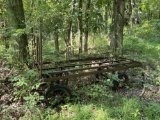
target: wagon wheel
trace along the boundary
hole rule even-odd
[[[119,73],[118,76],[119,79],[123,80],[123,83],[127,84],[129,81],[128,75],[127,75],[124,73]]]
[[[118,76],[119,79],[123,80],[123,83],[127,84],[129,81],[129,80],[128,76],[124,73],[119,73]],[[113,87],[112,88],[114,91],[118,90],[120,84],[119,81],[115,80],[113,80]],[[124,87],[123,85],[122,87]]]
[[[98,79],[108,79],[108,75],[107,75],[103,73],[99,73],[94,76]],[[104,70],[102,68],[98,68],[97,71]]]
[[[66,103],[69,102],[69,101],[71,97],[71,91],[66,87],[61,85],[58,85],[54,86],[47,90],[46,95],[45,93],[45,98],[47,106],[56,107],[58,106]]]

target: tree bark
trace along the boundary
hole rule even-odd
[[[124,18],[125,4],[125,0],[114,0],[113,5],[113,11],[112,20],[110,33],[109,37],[110,35],[110,47],[112,48],[113,52],[113,54],[117,56],[118,55],[122,55],[123,39],[123,34],[124,22]]]
[[[105,5],[105,13],[104,18],[105,24],[104,31],[106,35],[108,32],[107,28],[108,30],[108,14],[109,8],[108,10],[109,5],[109,3],[106,7]]]
[[[133,8],[132,7],[133,11],[133,16],[132,20],[134,24],[140,24],[141,22],[138,12],[138,4],[134,1],[136,0],[132,0]]]
[[[73,35],[72,31],[73,23],[73,18],[70,18],[69,24],[68,35],[68,40],[69,40],[71,45],[73,45]],[[75,10],[75,0],[72,0],[72,6],[71,10],[71,14],[72,16]]]
[[[130,12],[129,25],[129,34],[133,34],[132,33],[133,22],[132,21],[133,15],[134,9],[133,11],[134,5],[134,1],[133,0],[129,0],[129,4]]]
[[[82,52],[83,47],[82,49],[83,42],[82,37],[83,32],[82,34],[82,0],[79,0],[79,8],[78,21],[78,29],[79,37],[78,35],[79,45],[79,53],[83,53]]]
[[[85,26],[86,24],[85,28],[85,32],[84,35],[85,33],[84,46],[84,52],[87,52],[88,54],[88,40],[89,26],[89,14],[90,4],[91,0],[88,0],[86,7],[85,20]]]
[[[71,18],[73,17],[69,18],[69,23],[68,27],[69,25],[68,30],[68,37],[66,43],[67,49],[66,47],[67,54],[66,52],[67,56],[66,54],[67,59],[69,57],[71,57],[72,51],[73,51],[71,46],[73,46],[73,28],[72,30],[73,24],[73,18]],[[71,10],[71,14],[72,16],[75,10],[75,0],[72,0],[72,6]]]
[[[59,36],[58,27],[56,27],[55,34],[55,48],[59,53]]]
[[[26,28],[25,21],[24,11],[23,4],[22,0],[7,0],[7,4],[10,18],[9,18],[11,22],[10,21],[10,25],[16,29],[16,30],[19,29],[24,30]],[[27,34],[24,32],[23,34],[22,32],[16,40],[18,44],[18,48],[19,52],[18,57],[20,61],[20,62],[25,63],[28,55],[29,55],[28,50],[28,43]]]

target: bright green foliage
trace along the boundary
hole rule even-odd
[[[150,120],[149,119],[159,120],[160,116],[159,117],[160,113],[160,105],[157,103],[151,102],[151,104],[150,102],[148,106],[149,107],[145,106],[145,113],[146,119]]]
[[[133,54],[135,56],[140,55],[144,57],[146,57],[146,59],[150,59],[154,58],[158,59],[160,56],[160,42],[159,38],[160,38],[159,30],[160,32],[158,24],[160,23],[160,21],[158,20],[153,20],[149,22],[145,22],[140,26],[135,26],[135,28],[133,30],[134,35],[127,34],[129,35],[124,36],[124,52],[132,52],[129,54]],[[155,60],[154,62],[156,62]]]
[[[143,12],[143,14],[140,14],[144,17],[147,17],[148,14],[148,19],[152,19],[152,16],[155,20],[156,19],[159,17],[159,10],[160,4],[159,0],[142,0],[142,1],[139,7],[141,7]]]
[[[29,70],[27,71],[23,74],[17,75],[19,76],[13,77],[12,76],[11,81],[14,82],[13,87],[14,85],[14,90],[13,95],[15,96],[14,99],[15,100],[19,100],[23,99],[33,104],[36,104],[32,101],[38,100],[40,100],[36,98],[39,97],[38,94],[39,93],[34,93],[32,97],[31,92],[33,90],[37,90],[39,87],[41,83],[40,79],[37,78],[37,73],[33,70]]]

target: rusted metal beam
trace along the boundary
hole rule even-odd
[[[133,64],[138,62],[133,62],[132,61],[127,63],[121,63],[120,65],[119,63],[110,64],[110,65],[104,65],[103,64],[98,66],[93,66],[93,67],[84,67],[84,68],[77,68],[77,69],[66,69],[66,70],[54,71],[50,73],[53,73],[53,74],[59,74],[59,73],[67,73],[67,72],[77,72],[77,71],[83,71],[84,70],[98,69],[100,68],[103,69],[103,68],[109,68],[110,67],[128,66],[129,68],[130,64]],[[138,63],[139,63],[139,62]]]
[[[78,62],[84,62],[89,61],[100,60],[105,59],[109,60],[113,59],[117,59],[119,58],[109,57],[85,57],[87,58],[75,59],[74,59],[62,61],[57,62],[57,64],[67,63]],[[43,62],[43,64],[50,64],[53,62]],[[126,58],[122,58],[120,59],[124,59]]]
[[[52,78],[44,78],[43,81],[45,82],[49,82],[57,80],[64,79],[74,78],[82,76],[86,76],[94,74],[97,74],[105,72],[111,72],[116,71],[123,70],[136,67],[142,67],[142,64],[139,62],[132,62],[132,64],[131,62],[129,66],[124,65],[126,66],[117,66],[119,67],[115,66],[113,67],[112,65],[113,68],[104,69],[96,71],[83,72],[81,73],[69,75],[64,76],[60,76]]]
[[[42,78],[42,38],[43,40],[42,35],[42,30],[43,18],[40,17],[39,23],[40,21],[39,32],[39,67],[40,69],[39,72],[40,70],[39,77]]]
[[[129,61],[124,59],[116,60],[112,61],[104,59],[105,60],[101,62],[97,61],[99,62],[91,62],[78,64],[74,64],[62,65],[56,67],[46,68],[41,69],[44,70],[50,70],[59,68],[63,69],[62,68],[72,67],[81,66],[88,65],[101,64],[113,62],[115,62],[119,63],[124,61],[125,62]]]

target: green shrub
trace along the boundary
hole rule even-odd
[[[140,114],[141,110],[141,104],[138,99],[131,99],[127,100],[129,99],[124,99],[124,104],[122,108],[122,112],[123,110],[122,115],[123,120],[139,120],[141,116],[141,112]]]
[[[153,102],[149,103],[146,107],[145,105],[144,113],[145,111],[145,119],[148,120],[160,120],[160,105],[158,103]]]
[[[37,95],[35,92],[34,96],[36,97],[31,96],[31,94],[30,94],[32,90],[34,90],[38,89],[41,83],[41,80],[37,78],[37,72],[33,70],[29,70],[25,71],[23,74],[17,75],[19,76],[13,77],[9,80],[11,81],[15,84],[13,84],[14,88],[13,94],[16,96],[14,96],[15,98],[13,99],[18,100],[25,99],[29,101],[32,103],[33,101],[31,102],[31,99],[34,99],[32,100],[36,99],[37,97],[38,92]]]

